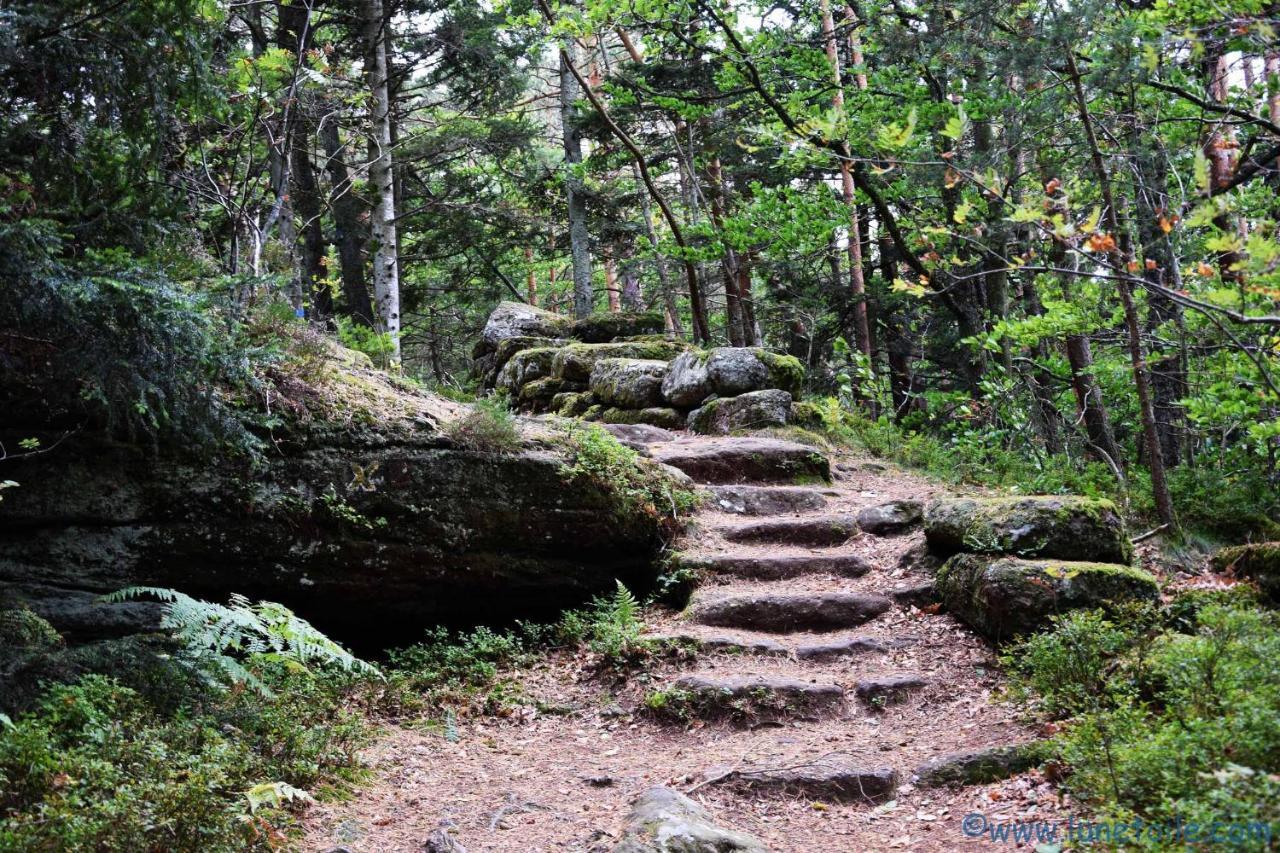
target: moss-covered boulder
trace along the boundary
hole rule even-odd
[[[62,641],[60,634],[44,619],[29,609],[24,607],[4,610],[0,610],[0,655],[10,654],[16,651],[40,650],[59,646]]]
[[[626,425],[644,424],[670,430],[683,428],[685,424],[685,415],[677,410],[667,407],[649,407],[641,409],[623,409],[615,407],[603,408],[599,413],[598,418],[602,423]]]
[[[545,377],[525,383],[519,390],[517,400],[522,408],[534,411],[544,411],[550,409],[554,399],[559,393],[581,391],[583,386],[552,377]]]
[[[1128,563],[1132,560],[1132,546],[1122,517],[1111,501],[1074,496],[1023,496],[988,498],[942,498],[930,503],[925,512],[925,532],[930,547],[935,553],[948,554],[964,551],[982,553],[1006,553],[1029,557],[1047,557],[1070,560]]]
[[[581,415],[589,408],[596,403],[594,396],[588,391],[579,392],[571,391],[563,391],[554,395],[551,399],[549,410],[558,415],[565,417],[576,417]]]
[[[572,319],[527,304],[504,300],[491,313],[481,333],[481,339],[476,348],[475,356],[496,351],[502,340],[521,337],[564,338],[571,336],[573,324]]]
[[[551,375],[572,382],[589,383],[594,366],[601,360],[612,358],[652,360],[669,362],[684,350],[684,345],[666,341],[636,341],[595,344],[581,343],[570,344],[556,350]]]
[[[1155,601],[1159,594],[1158,582],[1148,572],[1125,565],[1040,559],[1031,560],[975,554],[959,554],[947,561],[937,573],[936,587],[939,598],[948,611],[988,637],[1000,640],[1046,628],[1051,616],[1075,609],[1096,607],[1111,603],[1138,600]]]
[[[610,342],[620,338],[634,337],[661,334],[665,328],[662,315],[656,312],[623,312],[621,313],[598,313],[573,322],[570,331],[572,337],[585,343],[599,343]]]
[[[774,389],[751,392],[730,398],[718,398],[707,403],[689,414],[687,423],[689,431],[710,435],[726,435],[736,430],[766,428],[786,425],[790,413],[792,398],[788,392]]]
[[[680,408],[695,408],[712,396],[733,397],[758,390],[777,389],[786,391],[794,397],[799,393],[804,373],[802,365],[795,357],[779,355],[760,348],[724,347],[705,351],[691,351],[675,359],[663,384],[663,395],[671,405]]]
[[[553,364],[559,349],[552,347],[535,347],[514,352],[498,373],[495,384],[498,388],[512,392],[516,391],[526,384],[535,380],[551,376]]]
[[[1216,553],[1213,558],[1213,566],[1220,571],[1229,571],[1237,577],[1254,581],[1265,598],[1274,605],[1280,605],[1280,541],[1249,544],[1225,548]]]
[[[476,373],[482,380],[486,387],[494,387],[499,374],[513,356],[520,352],[531,349],[555,348],[568,343],[566,339],[529,336],[520,336],[500,341],[494,352],[476,359]]]
[[[622,358],[606,358],[597,362],[592,371],[589,386],[596,399],[608,406],[629,409],[639,409],[663,406],[661,385],[668,369],[668,361]]]

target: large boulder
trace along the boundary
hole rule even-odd
[[[758,390],[779,389],[797,396],[803,381],[803,368],[798,360],[791,356],[782,356],[760,348],[723,347],[710,350],[685,353],[674,361],[663,385],[663,395],[671,405],[681,408],[696,408],[710,396],[731,397]]]
[[[1127,601],[1155,601],[1159,595],[1159,584],[1149,572],[1125,565],[1040,559],[1031,560],[975,554],[959,554],[947,561],[937,573],[936,587],[939,598],[948,611],[988,637],[998,640],[1047,628],[1051,616],[1071,610]]]
[[[569,344],[557,350],[552,367],[552,375],[570,382],[589,382],[595,366],[600,360],[616,358],[669,361],[677,356],[685,347],[679,343],[657,340],[592,344],[582,343]]]
[[[569,318],[527,304],[503,300],[491,313],[481,333],[481,339],[477,347],[476,356],[495,351],[502,340],[526,336],[549,338],[565,338],[571,335],[573,321]]]
[[[930,548],[941,555],[964,551],[984,553],[1007,553],[1027,557],[1047,557],[1069,560],[1127,563],[1132,559],[1132,546],[1122,517],[1111,501],[1074,496],[1023,496],[988,498],[941,498],[930,503],[925,512],[925,533]]]
[[[563,339],[528,336],[518,336],[500,341],[495,351],[479,358],[475,361],[474,374],[483,380],[485,387],[493,387],[501,371],[514,355],[525,350],[562,347],[567,341]]]
[[[225,600],[230,591],[281,602],[336,636],[371,649],[420,639],[423,627],[439,623],[472,624],[514,617],[542,619],[615,587],[615,578],[635,589],[649,584],[663,531],[658,520],[626,511],[605,484],[566,475],[563,456],[553,449],[501,454],[456,449],[447,436],[424,425],[412,432],[365,428],[281,443],[256,464],[240,459],[191,459],[75,434],[51,452],[9,460],[4,476],[22,484],[0,500],[0,588],[19,606],[26,605],[77,641],[131,630],[143,613],[132,605],[101,605],[92,596],[132,585],[172,587],[208,600]]]
[[[792,401],[791,395],[786,391],[771,389],[750,392],[729,398],[718,398],[691,412],[688,417],[688,429],[692,432],[711,435],[726,435],[736,430],[782,426],[787,423]]]
[[[664,321],[662,315],[656,312],[624,312],[595,314],[573,322],[571,329],[571,336],[578,340],[589,343],[600,343],[609,342],[621,338],[660,334],[664,331]]]
[[[499,388],[513,392],[517,391],[526,384],[535,380],[551,377],[554,359],[559,349],[547,347],[535,347],[514,352],[498,373],[495,385]]]
[[[1280,542],[1262,542],[1224,548],[1213,556],[1213,566],[1220,571],[1229,571],[1237,577],[1252,580],[1257,584],[1262,594],[1273,604],[1280,605]]]
[[[606,405],[626,409],[640,409],[663,406],[661,386],[668,369],[667,361],[625,358],[607,358],[596,362],[591,374],[589,386],[598,401]]]
[[[613,853],[766,853],[767,849],[763,843],[750,835],[718,826],[705,809],[678,791],[664,787],[654,787],[640,796],[635,802],[619,841],[613,848]]]

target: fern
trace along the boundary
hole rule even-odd
[[[228,681],[243,684],[267,697],[273,695],[270,688],[245,665],[250,661],[280,662],[307,670],[311,665],[330,666],[346,671],[381,677],[376,667],[356,657],[281,604],[263,601],[255,604],[242,595],[233,594],[227,605],[206,602],[169,588],[133,586],[105,596],[102,600],[113,603],[152,597],[166,604],[160,627],[170,632],[182,647],[181,660],[216,683]]]

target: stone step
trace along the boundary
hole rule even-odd
[[[601,427],[611,434],[622,444],[638,451],[647,452],[649,445],[673,441],[677,438],[676,434],[660,427],[644,424],[601,424]]]
[[[920,787],[934,787],[946,785],[967,785],[986,784],[1008,778],[1023,772],[1040,763],[1043,742],[1032,742],[1001,745],[938,756],[918,766],[914,772],[915,784]]]
[[[788,648],[774,640],[760,637],[740,637],[729,634],[700,634],[685,632],[642,635],[642,639],[652,640],[666,643],[674,643],[698,649],[703,652],[721,652],[733,654],[772,656],[784,657],[792,654]]]
[[[877,568],[859,555],[849,553],[827,554],[796,553],[759,556],[741,556],[730,553],[705,556],[682,556],[677,560],[681,566],[692,568],[709,575],[721,575],[760,580],[775,580],[793,578],[804,575],[827,574],[853,578],[863,576]]]
[[[826,643],[815,643],[799,645],[794,650],[795,657],[801,660],[820,661],[885,653],[890,649],[893,644],[867,637],[853,636]]]
[[[799,679],[770,675],[748,675],[723,676],[689,675],[677,679],[664,688],[649,694],[645,705],[658,716],[679,720],[700,719],[726,719],[740,723],[766,722],[799,717],[810,717],[839,708],[844,702],[844,691],[838,684],[803,681]]]
[[[858,626],[886,612],[891,606],[890,600],[880,595],[849,593],[811,593],[807,594],[754,594],[734,595],[695,603],[692,612],[693,621],[705,625],[782,633],[801,631],[825,632]]]
[[[903,702],[929,685],[929,681],[921,675],[913,673],[903,674],[864,679],[856,683],[855,692],[858,697],[873,707],[882,707]]]
[[[921,523],[923,516],[923,506],[920,501],[910,500],[897,500],[859,510],[857,521],[860,528],[867,532],[879,535],[889,535],[903,532]]]
[[[898,773],[890,767],[870,768],[856,766],[843,756],[825,756],[809,762],[778,769],[716,771],[706,774],[710,783],[741,791],[776,794],[818,801],[875,805],[893,798],[899,783]]]
[[[753,516],[781,515],[816,511],[825,508],[827,500],[822,492],[812,488],[789,486],[720,485],[710,487],[711,505],[717,510],[738,515]]]
[[[722,527],[719,532],[726,541],[738,543],[768,543],[827,547],[840,545],[847,541],[858,532],[857,522],[853,515],[835,515],[763,520]]]
[[[697,482],[710,484],[830,482],[830,469],[827,457],[811,446],[779,440],[746,436],[696,440],[683,440],[650,446],[651,458],[682,470]]]

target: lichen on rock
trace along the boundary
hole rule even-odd
[[[941,555],[964,551],[980,553],[1006,553],[1029,557],[1048,557],[1071,560],[1130,563],[1133,551],[1123,519],[1111,501],[1074,496],[1016,496],[988,498],[971,497],[938,499],[929,504],[925,512],[925,531],[930,548]]]

